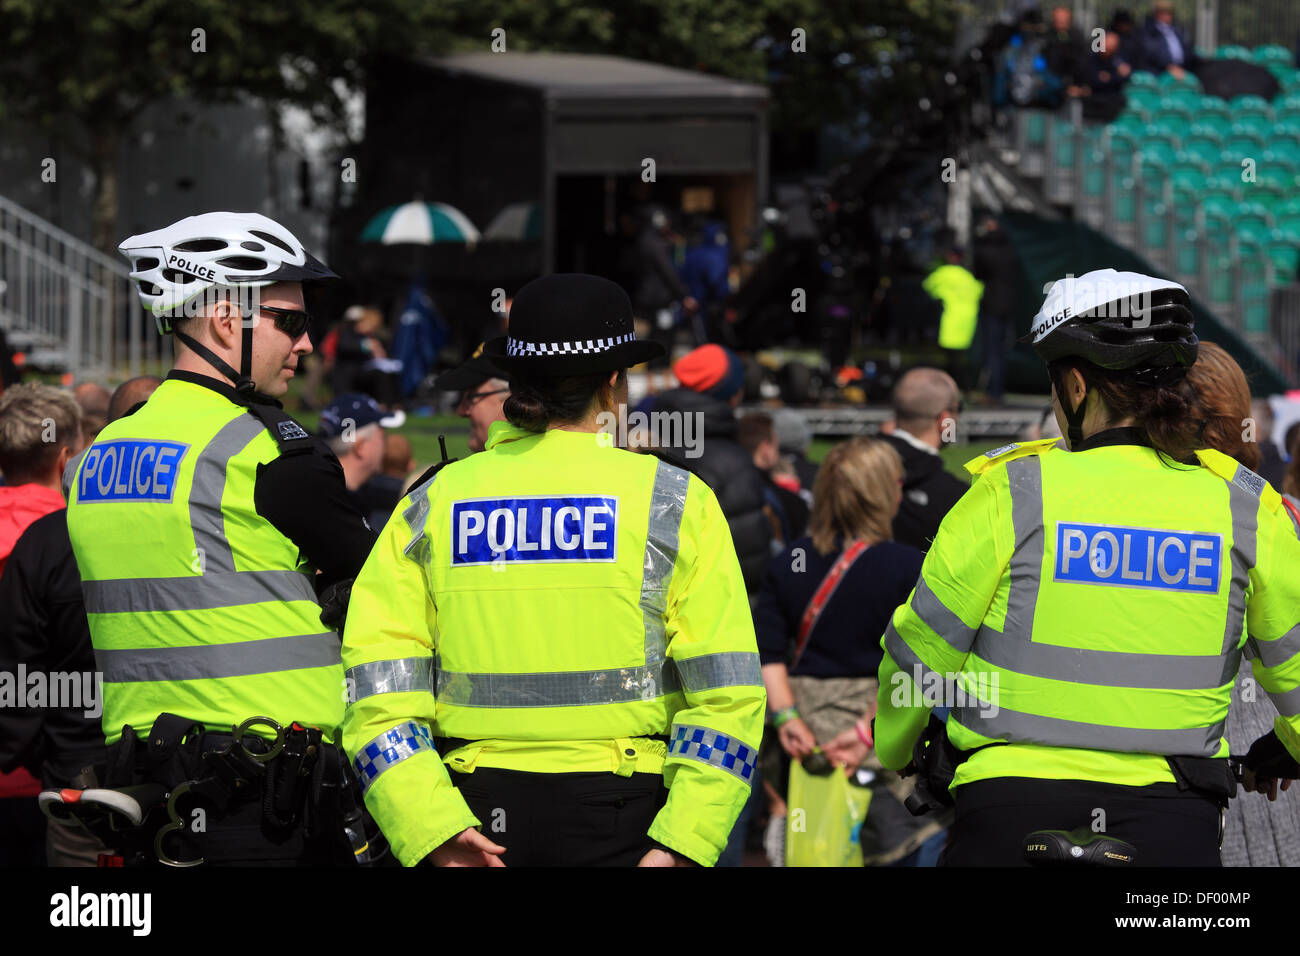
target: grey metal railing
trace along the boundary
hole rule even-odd
[[[77,378],[131,377],[161,361],[166,347],[142,308],[123,262],[119,262],[0,195],[0,324],[12,344],[26,353],[28,365],[49,370],[70,372]]]

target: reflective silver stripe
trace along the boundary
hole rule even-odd
[[[891,621],[887,627],[884,639],[884,648],[897,665],[900,670],[915,678],[919,668],[923,681],[926,675],[939,673],[934,671],[915,653],[898,632]]]
[[[641,667],[586,671],[530,673],[469,673],[438,670],[436,695],[440,703],[464,707],[515,708],[583,706],[653,700],[681,690],[677,671],[671,661],[661,661]]]
[[[729,686],[764,686],[759,655],[754,652],[721,652],[675,662],[683,689],[689,693]]]
[[[266,602],[316,601],[316,595],[308,577],[297,570],[277,570],[212,573],[188,577],[141,579],[118,579],[82,582],[86,613],[139,613],[155,611],[183,611],[231,607]]]
[[[1238,670],[1239,654],[1185,656],[1094,650],[1004,639],[997,631],[987,628],[977,654],[981,659],[998,668],[1026,675],[1081,684],[1139,688],[1191,689],[1216,689],[1230,683]]]
[[[242,412],[220,429],[204,448],[196,460],[188,503],[195,544],[204,573],[235,572],[233,555],[226,535],[221,504],[227,478],[228,463],[266,429],[263,423],[249,414]]]
[[[405,760],[423,753],[436,754],[430,729],[426,725],[411,721],[404,721],[374,738],[359,749],[354,760],[363,795],[378,776]]]
[[[221,644],[130,649],[95,649],[96,662],[105,682],[165,681],[228,678],[341,664],[340,643],[337,633],[329,632]]]
[[[1019,712],[994,704],[973,703],[953,709],[953,716],[963,727],[989,738],[1050,746],[1137,753],[1209,756],[1216,756],[1225,728],[1225,720],[1207,728],[1173,729],[1150,729],[1115,727]],[[967,692],[967,700],[974,696]]]
[[[426,568],[430,561],[430,548],[426,533],[426,525],[430,510],[428,498],[428,487],[431,482],[426,482],[410,492],[411,503],[403,510],[403,518],[411,529],[412,538],[404,548],[404,554]]]
[[[379,694],[419,691],[433,693],[433,658],[426,657],[376,661],[348,668],[344,675],[350,704],[365,698]]]
[[[1237,647],[1240,641],[1245,615],[1245,592],[1249,585],[1249,570],[1255,566],[1257,553],[1257,529],[1259,502],[1259,489],[1264,483],[1250,470],[1238,465],[1233,481],[1228,484],[1233,536],[1231,552],[1231,575],[1224,635],[1222,647],[1224,654]]]
[[[1291,660],[1300,650],[1300,623],[1290,629],[1278,639],[1270,641],[1251,636],[1247,642],[1247,648],[1253,648],[1254,653],[1247,652],[1248,659],[1257,657],[1265,668],[1274,668]]]
[[[1296,687],[1288,691],[1268,694],[1280,715],[1284,717],[1295,716],[1300,713],[1300,687]]]
[[[657,465],[650,503],[646,542],[643,560],[643,578],[639,603],[642,608],[645,634],[645,660],[648,667],[664,659],[667,645],[664,619],[668,589],[677,555],[680,529],[689,483],[689,473],[661,461]]]
[[[911,603],[911,608],[924,624],[937,634],[958,653],[965,654],[970,651],[977,629],[966,625],[959,616],[946,607],[932,591],[922,575],[917,581]]]
[[[1042,571],[1045,532],[1044,527],[1041,462],[1036,454],[1008,462],[1006,469],[1011,498],[1015,545],[1009,568],[1009,588],[1004,634],[1011,639],[1026,642],[1032,641],[1034,615]]]

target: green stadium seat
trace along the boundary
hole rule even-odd
[[[1185,71],[1181,79],[1170,72],[1166,71],[1159,74],[1157,78],[1159,87],[1164,91],[1184,88],[1194,90],[1199,92],[1201,88],[1199,79],[1193,74]]]
[[[1300,237],[1290,238],[1275,230],[1274,237],[1269,240],[1266,246],[1266,252],[1273,265],[1275,282],[1281,283],[1295,281],[1300,270]]]
[[[1177,161],[1178,151],[1169,141],[1161,139],[1150,139],[1142,142],[1141,147],[1142,162],[1151,164],[1167,171]]]
[[[1252,52],[1252,60],[1258,64],[1266,64],[1271,62],[1287,64],[1292,64],[1294,60],[1294,53],[1286,47],[1279,45],[1266,45],[1256,47]]]
[[[1075,159],[1075,130],[1074,125],[1070,120],[1061,118],[1053,118],[1052,122],[1055,162],[1060,169],[1068,171],[1074,169]]]
[[[1265,151],[1265,144],[1263,138],[1253,131],[1237,127],[1224,143],[1223,151],[1230,154],[1239,161],[1246,159],[1252,159],[1258,164]]]
[[[1143,192],[1143,210],[1141,242],[1148,249],[1162,249],[1167,246],[1169,239],[1168,202],[1159,189],[1153,188]]]
[[[1159,85],[1159,81],[1155,74],[1139,70],[1135,70],[1130,76],[1129,87],[1132,90],[1146,89],[1151,90],[1157,89]]]
[[[1277,232],[1284,236],[1297,242],[1300,242],[1300,213],[1296,213],[1288,216],[1280,215],[1277,218]]]
[[[1274,119],[1253,114],[1242,117],[1234,122],[1231,128],[1234,132],[1239,131],[1247,131],[1259,137],[1263,142],[1267,142],[1272,136],[1276,127]]]
[[[1180,159],[1170,170],[1171,179],[1175,190],[1191,193],[1198,196],[1207,187],[1209,180],[1204,169],[1197,165]]]
[[[1082,191],[1085,198],[1099,203],[1104,196],[1105,184],[1105,164],[1108,153],[1098,145],[1090,145],[1085,147],[1084,165],[1082,179]]]
[[[1289,152],[1295,150],[1300,150],[1300,129],[1292,129],[1279,127],[1274,128],[1266,143],[1266,148],[1271,151],[1279,153]]]
[[[1280,226],[1280,219],[1293,217],[1300,223],[1300,196],[1293,196],[1285,199],[1274,207],[1273,214],[1279,221]]]
[[[1239,205],[1233,220],[1235,227],[1244,228],[1250,227],[1253,232],[1262,231],[1266,233],[1270,232],[1274,227],[1273,219],[1267,208],[1255,201],[1248,195],[1246,200]]]
[[[1185,157],[1212,169],[1218,165],[1223,151],[1222,144],[1218,141],[1194,134],[1182,143],[1182,152]]]
[[[1231,122],[1232,114],[1227,101],[1217,96],[1201,95],[1196,106],[1196,119],[1213,116],[1219,117]]]
[[[1270,121],[1274,118],[1274,111],[1272,105],[1262,97],[1251,95],[1244,95],[1233,98],[1229,104],[1234,120],[1238,122],[1248,116],[1260,116]]]
[[[1271,209],[1287,197],[1288,190],[1277,178],[1257,178],[1256,182],[1252,183],[1248,182],[1243,184],[1242,191],[1243,197],[1250,202],[1260,203]]]
[[[1215,52],[1214,58],[1219,59],[1228,59],[1251,60],[1252,56],[1251,51],[1247,47],[1236,45],[1220,45]]]
[[[1199,276],[1199,250],[1197,244],[1197,238],[1198,234],[1194,228],[1180,223],[1178,227],[1178,240],[1175,252],[1175,268],[1179,275],[1188,277]]]
[[[1292,65],[1280,63],[1263,64],[1279,83],[1284,90],[1295,84],[1300,77],[1300,72]]]
[[[1240,204],[1234,195],[1224,189],[1209,186],[1203,196],[1202,206],[1207,216],[1225,220],[1229,222],[1234,219]]]
[[[1026,145],[1033,147],[1041,147],[1045,144],[1046,136],[1046,113],[1040,110],[1024,110],[1020,112],[1023,119],[1023,126]]]

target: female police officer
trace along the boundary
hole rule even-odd
[[[1046,441],[997,448],[968,466],[978,480],[944,520],[909,602],[898,609],[885,635],[875,746],[883,764],[902,768],[936,703],[952,708],[945,727],[959,763],[952,784],[958,812],[945,857],[947,864],[1015,864],[1030,854],[1024,838],[1034,830],[1082,830],[1084,842],[1098,832],[1131,843],[1139,863],[1158,865],[1217,865],[1220,809],[1233,791],[1224,732],[1232,685],[1243,650],[1281,714],[1268,741],[1283,764],[1299,752],[1300,546],[1273,490],[1252,472],[1216,451],[1195,449],[1199,427],[1185,375],[1197,352],[1187,293],[1175,283],[1136,274],[1102,270],[1054,284],[1034,322],[1031,341],[1051,372],[1056,415],[1069,444]]]
[[[403,864],[713,864],[748,794],[766,701],[748,602],[725,518],[708,486],[681,469],[615,448],[598,429],[599,416],[627,400],[626,368],[661,353],[660,346],[635,340],[629,298],[611,281],[577,274],[546,276],[525,286],[514,300],[509,335],[488,343],[485,354],[512,374],[513,394],[503,407],[509,421],[493,424],[485,452],[444,468],[402,500],[353,588],[343,653],[350,698],[344,725],[345,747],[354,760],[370,807]]]

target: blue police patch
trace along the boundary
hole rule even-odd
[[[110,501],[171,501],[174,493],[177,468],[190,446],[186,443],[165,441],[128,439],[96,443],[88,449],[77,477],[79,502]]]
[[[462,566],[507,562],[548,563],[566,561],[593,562],[612,562],[616,560],[617,515],[618,499],[613,496],[558,496],[462,500],[453,503],[451,515],[451,565]]]
[[[1057,522],[1054,580],[1080,583],[1216,594],[1220,587],[1223,543],[1221,535],[1207,532],[1189,532],[1064,522]]]

